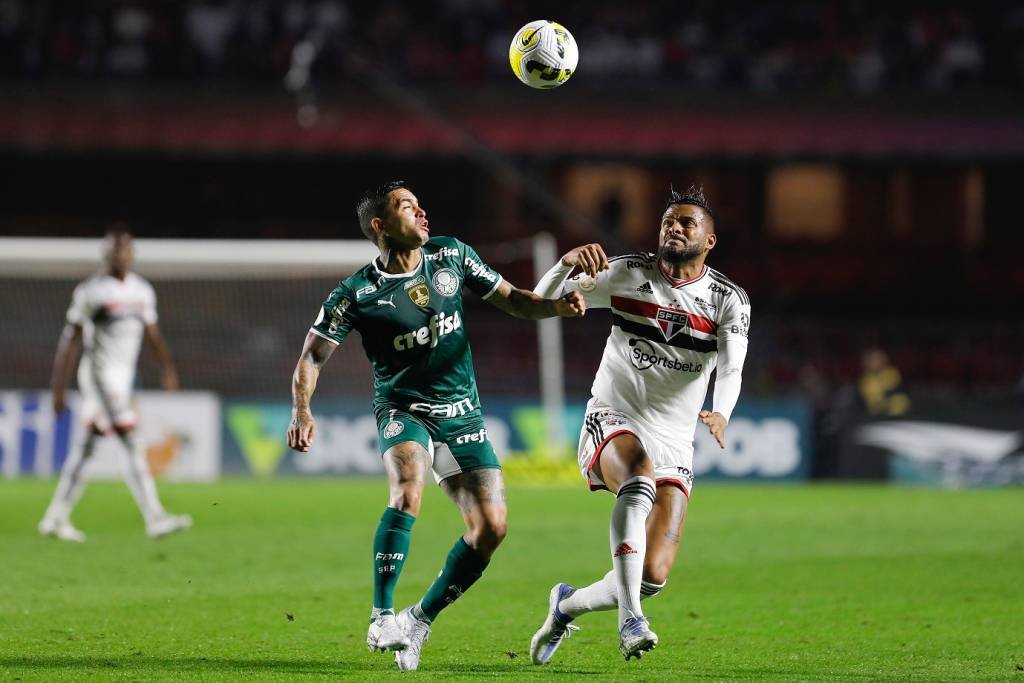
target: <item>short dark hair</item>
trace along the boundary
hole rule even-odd
[[[705,210],[710,217],[714,220],[714,214],[704,193],[703,186],[699,186],[691,184],[683,193],[679,192],[670,184],[670,197],[666,205],[666,210],[673,205],[683,205],[687,204],[697,206]]]
[[[377,243],[377,237],[370,224],[373,217],[382,217],[387,207],[388,196],[393,191],[400,188],[409,188],[404,180],[392,180],[365,191],[356,204],[356,210],[360,227],[365,237],[372,242]]]
[[[123,237],[127,237],[131,238],[133,236],[129,224],[124,221],[117,221],[107,225],[104,231],[104,237],[107,238],[119,239]]]

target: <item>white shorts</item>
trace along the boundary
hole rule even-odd
[[[654,465],[656,485],[676,485],[689,497],[693,482],[692,464],[693,456],[692,444],[667,443],[655,437],[652,429],[644,423],[626,413],[605,404],[596,398],[591,398],[587,406],[578,448],[578,465],[591,490],[608,489],[594,469],[604,447],[613,437],[626,433],[636,437]]]
[[[78,378],[78,385],[82,398],[81,414],[87,425],[98,432],[107,433],[114,428],[121,430],[131,430],[136,426],[137,418],[132,399],[132,390],[134,382],[134,373],[103,371],[95,371],[86,360],[79,365]]]

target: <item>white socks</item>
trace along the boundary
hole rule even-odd
[[[89,431],[81,448],[72,448],[62,467],[59,482],[44,517],[64,520],[68,520],[72,509],[79,498],[84,488],[84,481],[82,475],[85,464],[92,454],[98,436],[93,432]]]
[[[131,435],[126,434],[119,437],[125,447],[126,455],[123,468],[125,480],[147,524],[156,519],[166,515],[157,493],[155,482],[150,471],[144,455],[136,445]]]
[[[614,569],[610,570],[603,578],[585,587],[578,589],[560,602],[559,607],[560,611],[573,618],[588,612],[609,610],[618,606],[618,592]]]
[[[613,570],[617,588],[620,627],[628,617],[641,617],[640,592],[646,548],[646,522],[655,502],[655,483],[650,477],[636,476],[625,481],[619,489],[612,514],[610,528],[610,544]]]
[[[655,584],[642,580],[644,560],[646,549],[646,520],[653,506],[655,495],[655,483],[650,478],[639,476],[625,481],[619,491],[613,511],[610,527],[610,540],[613,568],[599,581],[577,590],[559,603],[559,610],[573,618],[588,612],[609,610],[619,606],[619,619],[620,627],[625,618],[642,615],[639,605],[640,600],[657,594],[664,584]]]

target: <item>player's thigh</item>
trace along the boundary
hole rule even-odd
[[[384,466],[392,493],[397,490],[422,491],[426,474],[430,467],[432,456],[432,445],[430,436],[425,426],[415,417],[395,411],[389,411],[378,416],[378,431]]]
[[[648,456],[640,440],[633,433],[623,432],[610,439],[601,449],[599,456],[593,464],[593,470],[612,492],[617,492],[623,482],[637,476],[654,477],[654,470],[652,461]]]
[[[647,520],[647,548],[644,571],[645,580],[660,584],[666,581],[675,561],[683,536],[688,499],[683,490],[676,485],[666,484],[658,487],[655,504]]]

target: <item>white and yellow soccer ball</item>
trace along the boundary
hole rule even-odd
[[[533,88],[542,89],[553,89],[566,82],[576,70],[579,57],[578,47],[571,33],[563,26],[555,22],[546,20],[538,20],[528,23],[516,32],[509,49],[509,58],[512,70],[521,82]]]

